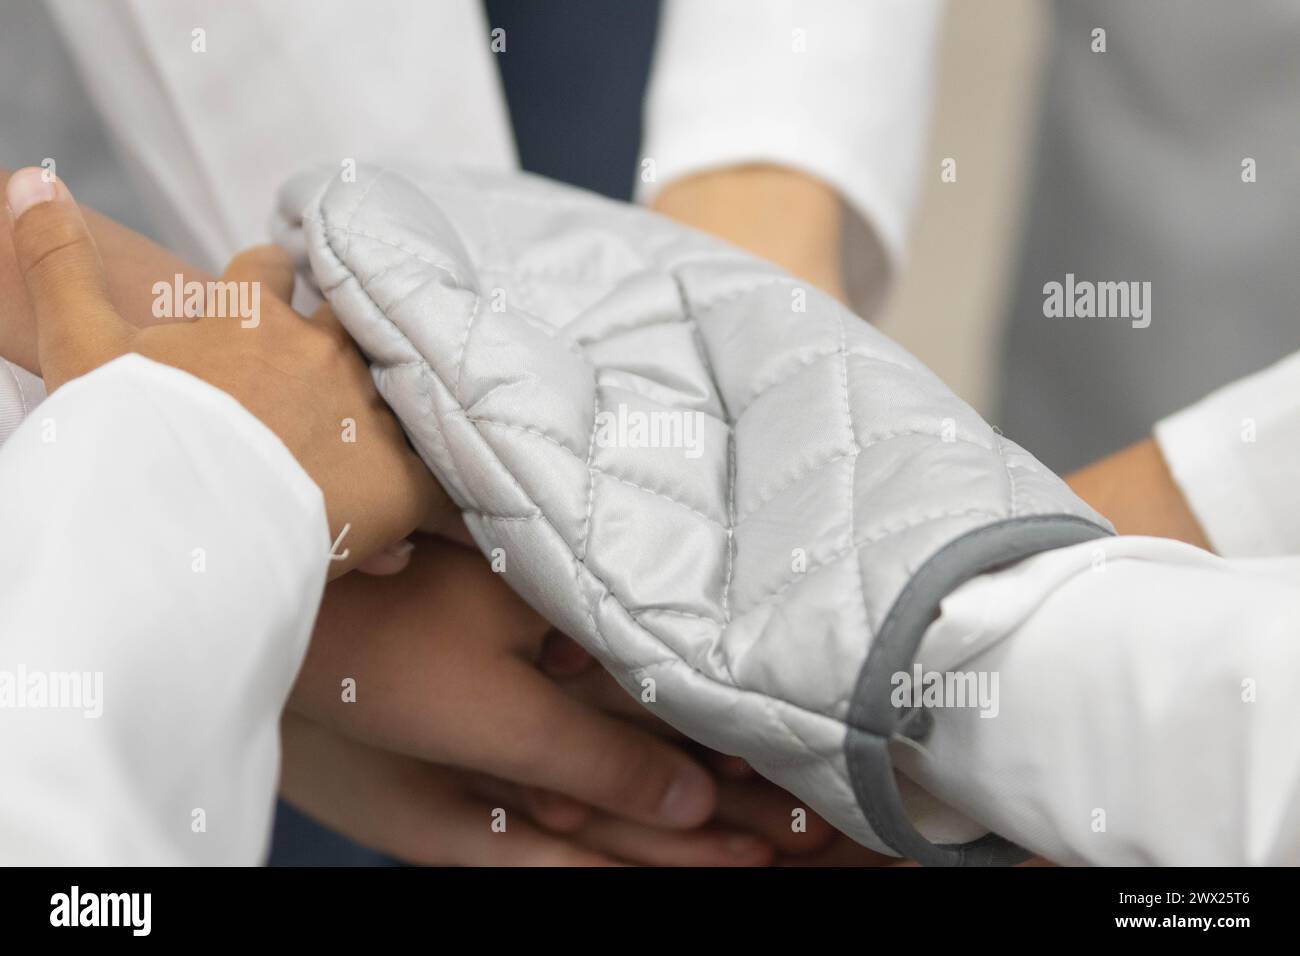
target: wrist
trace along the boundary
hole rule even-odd
[[[775,264],[841,299],[845,299],[840,263],[842,216],[840,198],[829,185],[806,173],[782,166],[753,164],[700,173],[670,183],[654,198],[653,209],[681,223],[705,231]]]
[[[1071,474],[1065,480],[1081,498],[1113,523],[1120,534],[1165,537],[1183,541],[1208,550],[1213,550],[1204,531],[1172,475],[1159,447],[1153,440],[1147,439]]]

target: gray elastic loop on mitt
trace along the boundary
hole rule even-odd
[[[895,851],[925,865],[1011,865],[1029,858],[1027,852],[993,833],[966,844],[933,844],[918,832],[908,817],[898,790],[888,748],[894,735],[928,723],[917,719],[917,711],[898,711],[890,702],[893,674],[910,671],[923,634],[938,616],[942,600],[968,580],[996,568],[1048,550],[1066,547],[1111,535],[1110,531],[1085,519],[1067,514],[1007,519],[959,536],[929,558],[907,584],[886,616],[858,678],[850,709],[845,749],[851,782],[863,815],[875,833]]]

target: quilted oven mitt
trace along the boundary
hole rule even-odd
[[[351,182],[334,171],[305,173],[281,190],[279,237],[308,261],[312,279],[372,362],[376,382],[424,460],[459,507],[480,549],[504,561],[506,581],[555,625],[585,645],[624,686],[673,726],[710,747],[742,757],[865,846],[931,863],[1014,862],[1018,850],[992,834],[962,843],[930,841],[913,818],[935,802],[891,769],[890,741],[926,736],[927,714],[891,706],[891,677],[911,668],[916,647],[947,593],[975,575],[1032,554],[1107,534],[1111,528],[1033,457],[997,433],[913,357],[834,300],[767,263],[643,210],[525,175],[449,171],[423,176],[419,186],[386,169],[362,168]]]

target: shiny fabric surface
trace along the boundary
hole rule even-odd
[[[1011,518],[1056,514],[1107,525],[1034,458],[997,433],[917,360],[829,296],[727,245],[648,212],[525,175],[434,170],[417,185],[389,171],[362,167],[351,182],[336,169],[305,173],[282,190],[278,238],[309,262],[312,279],[369,357],[378,383],[421,455],[459,506],[481,550],[504,564],[504,579],[542,613],[593,652],[629,692],[674,726],[711,747],[740,755],[864,845],[890,852],[866,821],[848,778],[844,749],[852,693],[874,636],[903,588],[927,559],[967,532]]]

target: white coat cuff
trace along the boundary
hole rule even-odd
[[[97,682],[92,719],[72,708],[0,707],[0,749],[20,787],[0,788],[0,857],[6,862],[101,864],[255,863],[268,845],[278,769],[278,719],[306,650],[328,568],[330,542],[322,494],[278,438],[233,398],[184,372],[129,354],[65,384],[29,416],[0,451],[0,659],[33,672],[92,674]],[[200,807],[212,832],[190,827]]]
[[[1174,478],[1215,550],[1227,557],[1275,556],[1300,551],[1300,509],[1296,509],[1296,489],[1300,487],[1300,352],[1264,370],[1225,387],[1157,424],[1154,434]]]
[[[647,91],[643,164],[638,181],[638,201],[651,203],[660,187],[690,175],[736,165],[766,163],[790,167],[819,178],[837,191],[846,208],[844,256],[845,277],[854,306],[865,312],[878,299],[887,279],[902,260],[908,227],[919,188],[928,128],[934,50],[942,5],[934,0],[808,0],[792,7],[786,0],[668,0],[663,9],[656,59]]]

